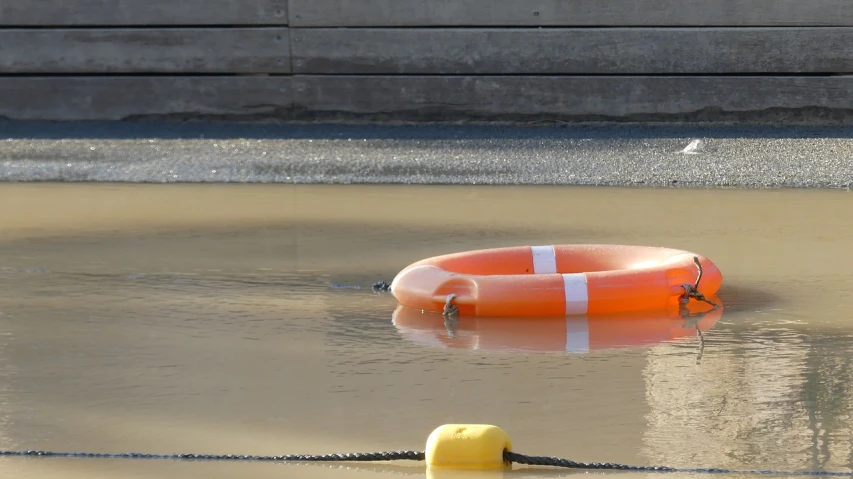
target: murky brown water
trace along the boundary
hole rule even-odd
[[[498,424],[510,432],[517,452],[582,460],[701,467],[852,470],[853,464],[853,194],[845,191],[734,191],[492,187],[383,187],[6,185],[0,192],[0,448],[108,452],[276,454],[422,449],[428,434],[438,425],[454,422]],[[454,339],[439,322],[391,322],[397,304],[390,295],[373,295],[368,286],[427,256],[483,247],[580,242],[650,244],[686,249],[708,255],[725,273],[723,317],[704,332],[705,347],[698,362],[699,339],[689,330],[679,339],[590,322],[588,351],[574,349],[565,335],[570,326],[552,324],[510,334],[476,322],[461,325]],[[221,478],[310,478],[424,476],[421,464],[337,466],[115,460],[0,459],[2,477]],[[334,288],[344,283],[368,289]],[[541,469],[534,477],[555,476]]]

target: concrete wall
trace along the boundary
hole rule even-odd
[[[358,116],[373,118],[440,119],[728,119],[773,118],[776,114],[847,116],[853,109],[853,3],[848,0],[455,0],[39,0],[4,0],[0,5],[0,117],[11,119],[117,119],[150,116],[192,117],[206,115],[229,118],[332,118]]]

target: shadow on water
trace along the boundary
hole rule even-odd
[[[552,125],[534,126],[498,125],[382,125],[326,124],[290,124],[207,122],[177,123],[158,121],[89,122],[56,122],[16,121],[12,122],[0,122],[0,137],[8,139],[130,139],[245,139],[292,140],[309,139],[453,140],[610,140],[666,138],[748,138],[762,139],[853,138],[853,126],[782,126],[758,125],[736,126],[670,125]]]
[[[725,298],[726,307],[729,311],[734,312],[779,306],[783,305],[785,301],[779,293],[775,292],[769,287],[763,288],[759,285],[732,284],[724,282],[720,289],[719,293],[720,297]]]

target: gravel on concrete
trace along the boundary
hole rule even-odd
[[[778,187],[817,188],[848,188],[853,181],[853,126],[796,126],[554,125],[534,126],[500,125],[385,125],[172,123],[160,122],[70,123],[0,122],[0,181],[201,182],[243,182],[325,184],[380,183],[417,184],[529,184],[767,188]]]

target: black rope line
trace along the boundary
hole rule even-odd
[[[391,291],[391,285],[383,280],[373,283],[371,286],[371,288],[374,293],[389,292]],[[337,289],[355,289],[359,290],[364,289],[361,285],[356,285],[338,284],[334,283],[329,285],[330,288]]]
[[[425,452],[408,450],[361,453],[351,453],[316,455],[299,454],[283,455],[262,455],[174,454],[115,453],[59,452],[39,450],[0,450],[0,456],[19,456],[28,457],[133,459],[205,461],[244,461],[267,462],[376,462],[402,460],[421,461],[425,460]],[[669,473],[673,472],[694,473],[767,475],[822,476],[853,477],[853,472],[817,471],[740,470],[717,468],[677,468],[665,466],[638,466],[615,463],[580,462],[562,458],[547,456],[530,456],[504,450],[503,458],[508,464],[515,463],[524,465],[593,470],[619,470]]]
[[[154,454],[132,453],[99,453],[77,452],[60,452],[33,450],[18,451],[0,450],[0,456],[23,456],[73,458],[141,459],[164,460],[192,460],[215,461],[256,461],[279,462],[287,461],[300,462],[368,462],[402,460],[423,461],[426,454],[422,451],[397,451],[316,455],[306,455],[300,454],[267,456],[257,455],[250,455],[183,454]]]
[[[718,468],[676,468],[665,466],[636,466],[614,463],[584,463],[556,457],[536,456],[531,456],[505,451],[503,456],[506,461],[525,465],[544,466],[578,469],[603,470],[617,470],[640,471],[669,473],[671,472],[692,473],[737,474],[766,475],[830,476],[836,476],[853,477],[853,472],[813,471],[787,471],[765,470],[734,470]]]

